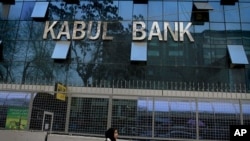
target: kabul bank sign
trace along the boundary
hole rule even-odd
[[[85,38],[87,38],[90,40],[94,40],[99,39],[101,35],[102,40],[113,40],[113,37],[107,35],[108,27],[108,22],[96,21],[97,22],[91,21],[87,22],[88,26],[87,27],[86,22],[82,21],[74,21],[73,26],[73,31],[70,35],[69,22],[64,20],[62,24],[57,21],[49,22],[51,21],[46,21],[46,22],[43,35],[43,39],[47,39],[49,34],[50,34],[51,38],[55,40],[59,40],[62,36],[66,36],[67,40],[73,39],[71,40],[81,40]],[[157,38],[161,41],[167,41],[168,37],[168,33],[170,33],[174,41],[184,41],[184,37],[186,34],[188,38],[191,42],[195,42],[189,30],[192,24],[193,23],[189,22],[184,26],[184,22],[174,22],[174,30],[172,30],[172,29],[169,22],[163,22],[163,33],[162,33],[158,22],[154,21],[149,31],[148,36],[147,35],[146,26],[145,22],[139,21],[134,21],[133,24],[133,28],[132,35],[133,41],[137,41],[144,40],[147,38],[147,40],[151,40],[153,36],[154,37],[159,37]],[[59,25],[60,26],[61,26],[57,35],[55,33],[55,27]],[[97,31],[96,32],[93,36],[93,31]],[[97,29],[93,30],[94,26]],[[101,33],[101,29],[102,31],[102,36]],[[96,24],[96,26],[93,25]]]

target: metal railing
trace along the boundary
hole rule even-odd
[[[166,81],[162,81],[140,80],[94,80],[91,82],[87,82],[77,81],[70,83],[63,81],[65,80],[45,79],[28,79],[24,82],[19,81],[11,82],[0,82],[0,89],[4,89],[2,84],[9,85],[38,85],[55,86],[56,83],[59,82],[66,86],[73,87],[88,87],[109,88],[115,88],[136,89],[141,89],[162,90],[172,90],[191,91],[199,91],[220,92],[233,92],[244,93],[249,92],[249,86],[245,83],[221,83],[199,82],[182,82]]]

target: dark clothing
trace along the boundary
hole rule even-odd
[[[116,141],[116,139],[114,137],[115,130],[118,130],[114,128],[110,128],[105,132],[105,136],[106,140],[107,141],[111,140],[109,141]],[[108,139],[109,139],[109,140],[108,140]]]

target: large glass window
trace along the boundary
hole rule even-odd
[[[4,27],[4,32],[5,30],[4,34],[5,33],[3,37],[2,38],[6,40],[16,40],[17,33],[19,26],[19,21],[7,21],[7,22]],[[8,43],[9,45],[9,42]]]
[[[148,15],[148,20],[154,20],[161,21],[163,16],[162,14],[163,12],[162,7],[163,9],[162,2],[163,1],[149,1],[148,4],[148,12],[149,10]]]
[[[179,21],[189,21],[191,20],[192,8],[192,2],[182,2],[182,1],[178,3],[178,9]]]
[[[209,11],[209,16],[210,22],[224,22],[225,18],[224,17],[223,6],[221,6],[219,2],[210,2],[210,3],[213,8],[214,9]]]
[[[118,6],[119,12],[119,16],[124,20],[130,20],[132,19],[133,5],[133,1],[119,1],[119,8]]]
[[[211,23],[210,26],[210,35],[212,36],[208,36],[211,38],[211,44],[215,44],[214,45],[218,44],[222,44],[226,45],[226,40],[225,36],[226,38],[225,24],[223,23]]]
[[[246,49],[249,49],[250,43],[250,39],[249,41],[250,37],[250,33],[249,35],[250,28],[250,24],[241,24],[242,29],[243,31],[242,30],[243,45],[246,46]]]
[[[34,0],[33,2],[24,2],[23,5],[21,16],[21,18],[19,19],[24,20],[30,20],[31,18],[31,14],[35,4]]]
[[[246,125],[250,125],[250,102],[248,101],[242,101],[242,106],[243,120],[243,124]]]
[[[30,21],[20,21],[19,26],[17,37],[16,39],[21,40],[26,40],[30,39],[30,37],[32,26],[32,22]]]
[[[139,136],[142,131],[140,125],[137,124],[138,121],[137,116],[137,100],[131,100],[117,99],[113,99],[112,104],[112,124],[111,122],[112,127],[117,127],[118,129],[119,135],[134,136]]]
[[[14,61],[18,62],[19,61],[24,62],[26,58],[26,54],[28,49],[28,42],[26,41],[16,41],[16,46],[15,48],[16,52],[14,53],[13,60]]]
[[[143,97],[145,98],[140,98],[138,99],[137,108],[137,126],[140,127],[140,132],[139,136],[144,137],[152,137],[152,121],[153,103],[153,99],[148,97]]]
[[[133,20],[147,20],[148,18],[148,11],[147,4],[134,4],[133,11]]]
[[[204,140],[205,139],[227,140],[229,139],[229,126],[232,125],[240,125],[240,110],[239,103],[236,101],[209,101],[199,100],[198,103],[199,120],[204,122],[206,126],[206,128],[199,128],[200,136],[202,136]]]
[[[239,8],[238,5],[239,7],[238,3],[235,3],[235,5],[225,6],[224,5],[225,18],[225,22],[240,22]]]
[[[250,3],[241,3],[239,4],[240,8],[239,6],[240,12],[241,23],[242,22],[250,22],[249,14],[250,12],[249,6],[250,8]]]
[[[21,16],[23,4],[23,2],[16,2],[15,5],[11,5],[8,18],[10,20],[19,20]]]
[[[172,99],[155,99],[154,104],[155,115],[154,120],[155,137],[172,138],[179,138],[196,139],[196,126],[195,120],[196,122],[195,113],[195,108],[196,110],[195,102],[192,100]],[[204,123],[200,126],[205,126]]]
[[[227,39],[227,44],[233,44],[237,45],[242,44],[242,32],[240,30],[241,28],[239,23],[226,23]]]
[[[50,2],[49,6],[48,7],[48,18],[52,20],[61,20],[59,19],[63,18],[64,14],[68,14],[65,12],[63,12],[63,8],[64,4],[60,2]]]
[[[178,21],[178,4],[177,2],[169,1],[163,1],[163,17],[164,21]]]
[[[69,124],[69,132],[80,132],[96,134],[101,134],[103,135],[107,127],[108,105],[108,99],[104,98],[81,98],[73,97],[71,103],[70,117]]]

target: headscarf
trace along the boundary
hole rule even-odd
[[[116,141],[115,137],[114,139],[114,134],[115,130],[118,130],[115,128],[109,128],[105,133],[105,135],[106,141],[109,139],[112,141]]]

